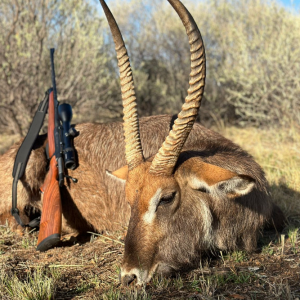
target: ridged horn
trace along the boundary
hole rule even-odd
[[[139,124],[136,101],[135,90],[129,58],[127,52],[120,30],[111,12],[107,6],[104,0],[99,0],[102,6],[109,24],[115,45],[115,49],[117,54],[118,64],[120,75],[121,88],[123,105],[123,123],[125,142],[125,155],[129,170],[131,170],[144,161],[139,130]]]
[[[192,16],[182,3],[178,0],[168,0],[179,16],[186,30],[189,40],[191,56],[191,70],[189,83],[188,96],[186,97],[180,113],[174,123],[172,129],[154,158],[151,165],[149,172],[158,175],[170,175],[172,174],[180,153],[197,117],[202,97],[204,91],[206,66],[205,65],[205,52],[202,38],[199,30]]]

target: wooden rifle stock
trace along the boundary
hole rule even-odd
[[[52,90],[49,95],[49,106],[48,111],[49,115],[48,128],[48,134],[49,156],[51,158],[50,163],[49,170],[46,176],[45,181],[41,189],[44,195],[43,198],[43,206],[41,219],[38,239],[37,246],[37,250],[41,251],[45,251],[56,245],[60,240],[61,233],[62,215],[62,209],[60,192],[58,178],[58,172],[57,163],[55,155],[55,140],[54,136],[55,122],[55,110],[54,95]]]

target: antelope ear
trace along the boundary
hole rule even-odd
[[[126,181],[128,177],[128,165],[126,165],[122,167],[113,172],[107,171],[109,170],[106,170],[106,174],[123,182],[127,182]]]
[[[216,195],[225,195],[230,198],[234,198],[242,196],[250,193],[255,185],[255,181],[252,177],[245,175],[238,174],[217,166],[211,164],[205,163],[199,159],[195,158],[191,158],[184,164],[188,163],[188,168],[185,168],[189,175],[187,176],[188,180],[188,184],[194,189],[209,193]]]

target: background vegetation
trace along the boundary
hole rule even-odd
[[[86,0],[34,0],[1,0],[0,8],[0,131],[22,135],[26,133],[38,103],[43,97],[44,91],[51,86],[49,48],[55,46],[57,50],[55,58],[59,100],[72,103],[75,115],[74,121],[105,121],[121,119],[122,115],[118,74],[114,49],[111,36],[99,2]],[[209,125],[222,123],[243,126],[277,126],[298,125],[300,120],[300,84],[298,79],[300,72],[300,17],[298,13],[287,11],[275,2],[262,0],[249,0],[245,1],[231,0],[196,1],[186,0],[185,4],[192,13],[201,30],[205,44],[207,56],[207,82],[200,120]],[[139,104],[140,115],[148,115],[164,113],[177,113],[185,97],[190,68],[189,63],[189,48],[185,31],[178,17],[166,1],[150,0],[133,0],[131,1],[109,1],[109,5],[119,24],[129,51],[133,66]]]

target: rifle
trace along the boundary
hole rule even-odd
[[[49,115],[48,134],[48,149],[50,161],[49,170],[46,176],[43,186],[40,188],[43,194],[43,206],[37,245],[37,250],[41,251],[45,251],[54,246],[60,241],[62,218],[62,209],[60,188],[64,186],[64,177],[70,178],[73,182],[77,182],[77,180],[65,174],[64,170],[64,166],[69,169],[75,169],[77,166],[75,158],[75,152],[72,143],[72,139],[79,134],[70,124],[72,116],[72,109],[70,105],[65,103],[60,105],[57,99],[54,65],[54,49],[50,49],[50,54],[52,74],[52,82],[53,88],[49,90],[49,102],[48,111]]]
[[[41,218],[37,249],[41,251],[45,251],[57,244],[59,242],[61,233],[62,213],[61,197],[60,194],[59,183],[57,179],[59,173],[55,153],[55,139],[54,135],[55,123],[55,114],[54,93],[52,90],[49,95],[49,101],[48,112],[49,116],[48,133],[48,145],[50,161],[49,170],[45,179],[45,181],[40,190],[44,193],[43,200],[43,212]]]

